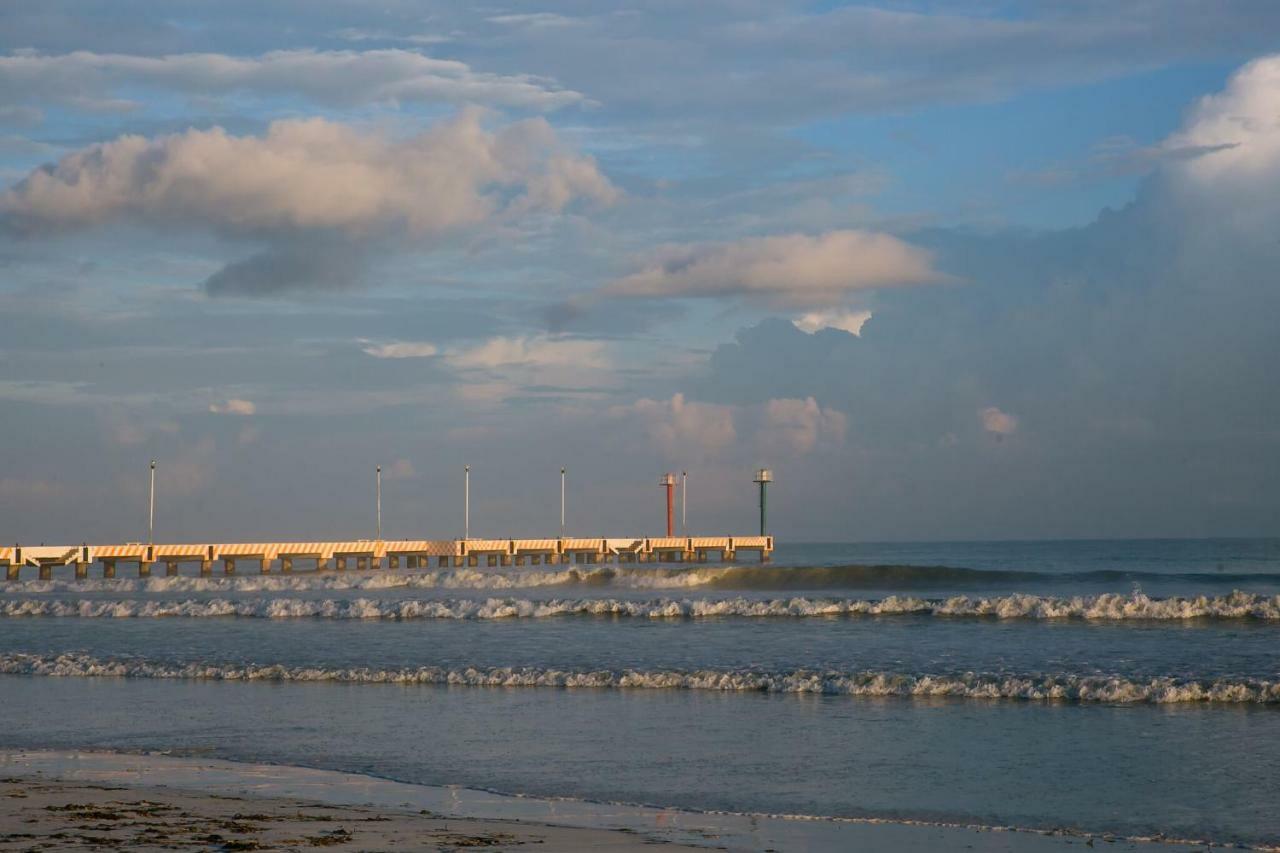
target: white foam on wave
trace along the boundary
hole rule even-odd
[[[569,670],[535,667],[479,667],[337,668],[255,664],[176,663],[152,660],[101,658],[79,653],[48,655],[15,653],[0,655],[0,674],[32,676],[197,679],[225,681],[320,682],[473,686],[620,689],[624,688],[834,695],[858,697],[961,698],[1004,700],[1166,704],[1187,703],[1280,704],[1280,682],[1242,679],[1197,680],[1163,677],[1145,679],[1064,673],[1021,676],[989,673],[921,674],[874,671],[852,672],[805,670],[770,672],[751,670]]]
[[[197,618],[224,617],[279,619],[298,618],[394,620],[435,619],[531,619],[576,616],[682,619],[721,617],[832,617],[917,615],[941,617],[1011,619],[1152,620],[1237,619],[1280,621],[1280,597],[1236,591],[1222,596],[1152,598],[1142,593],[1058,597],[1018,594],[985,598],[958,596],[942,600],[896,595],[881,600],[803,597],[754,599],[744,597],[634,600],[610,598],[557,598],[541,600],[508,597],[479,599],[383,599],[363,597],[348,599],[258,598],[77,600],[30,598],[0,599],[0,617],[156,618],[177,617]]]

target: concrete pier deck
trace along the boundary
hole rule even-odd
[[[764,563],[770,559],[775,544],[772,536],[712,537],[493,539],[416,540],[361,540],[347,541],[172,544],[142,543],[66,546],[0,546],[0,562],[9,581],[19,580],[23,568],[33,569],[41,579],[50,579],[55,568],[73,566],[76,578],[87,578],[90,565],[101,564],[103,578],[114,578],[118,563],[137,565],[138,577],[149,577],[155,564],[163,564],[166,576],[177,576],[181,564],[198,565],[200,574],[212,575],[215,563],[221,563],[221,572],[230,575],[244,567],[268,574],[278,565],[279,572],[290,573],[296,565],[318,569],[355,570],[440,567],[488,567],[572,564],[678,562],[735,561],[739,552],[754,553]]]

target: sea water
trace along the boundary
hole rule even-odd
[[[1280,843],[1280,540],[783,545],[772,565],[651,565],[409,570],[261,576],[23,580],[0,587],[0,747],[155,750],[364,773],[407,782],[462,785],[507,793],[740,812],[1053,828],[1267,845]]]

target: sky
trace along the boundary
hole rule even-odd
[[[662,473],[688,471],[688,531],[716,535],[755,532],[755,468],[771,467],[770,531],[784,541],[1263,536],[1280,534],[1280,4],[1250,0],[814,3],[747,0],[458,4],[449,2],[53,0],[0,8],[0,537],[16,542],[131,541],[146,535],[148,459],[157,459],[156,538],[181,542],[373,536],[375,465],[383,466],[383,527],[387,537],[460,537],[463,465],[471,465],[473,536],[553,535],[559,528],[559,469],[567,468],[569,534],[635,537],[663,532]]]

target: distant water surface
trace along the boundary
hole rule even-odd
[[[772,564],[597,566],[161,578],[23,580],[0,588],[0,690],[7,711],[0,746],[165,749],[365,773],[406,781],[702,809],[1072,828],[1264,845],[1280,843],[1280,788],[1269,782],[1280,753],[1280,539],[1159,541],[781,545]]]

